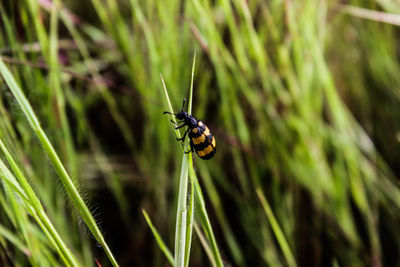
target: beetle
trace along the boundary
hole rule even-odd
[[[198,156],[202,159],[207,160],[212,158],[216,152],[216,141],[214,137],[211,133],[209,129],[202,121],[197,119],[183,110],[186,101],[186,97],[183,101],[182,110],[178,113],[174,114],[167,111],[162,113],[165,114],[175,115],[178,121],[177,123],[182,123],[182,124],[175,127],[175,129],[179,129],[185,126],[189,126],[188,127],[182,138],[177,138],[178,141],[184,142],[187,134],[188,134],[190,141],[190,145],[191,149],[184,153],[188,153],[195,150]],[[173,120],[170,121],[175,124],[177,124]]]

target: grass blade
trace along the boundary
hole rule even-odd
[[[174,266],[174,258],[172,254],[162,239],[157,230],[152,223],[150,218],[145,210],[143,208],[142,212],[144,216],[146,221],[152,232],[160,248],[172,266],[173,264]]]
[[[5,238],[15,245],[15,246],[25,254],[30,257],[31,253],[28,248],[19,238],[18,236],[17,236],[11,231],[0,224],[0,236],[1,236]]]
[[[393,14],[385,12],[373,10],[355,6],[347,5],[339,5],[339,10],[344,13],[353,16],[378,22],[381,22],[398,26],[400,26],[400,15],[398,14]]]
[[[189,266],[190,252],[192,239],[192,235],[194,218],[194,192],[193,179],[193,175],[192,173],[194,172],[193,165],[193,160],[191,156],[189,158],[189,167],[190,187],[189,200],[187,218],[187,225],[186,238],[185,259],[185,267]]]
[[[72,200],[77,210],[80,214],[93,235],[105,251],[110,261],[114,266],[118,266],[118,265],[114,257],[104,239],[94,219],[68,174],[52,145],[43,131],[37,118],[23,92],[2,60],[0,58],[0,72],[4,78],[10,89],[28,120],[31,127],[39,139],[44,149],[64,186],[69,196]]]
[[[42,208],[37,206],[33,207],[34,202],[32,202],[27,198],[14,177],[11,172],[0,159],[0,176],[15,193],[20,197],[23,202],[25,207],[28,211],[36,220],[39,225],[45,233],[51,242],[54,248],[59,254],[62,259],[67,266],[78,266],[77,261],[71,253],[53,226]]]
[[[186,155],[183,155],[182,162],[180,179],[178,200],[177,215],[176,227],[175,236],[175,266],[180,266],[178,267],[184,266],[184,261],[186,244],[186,213],[187,215],[186,206],[187,195],[188,177],[188,160]]]
[[[216,261],[215,263],[214,257],[208,243],[207,242],[206,238],[202,232],[201,233],[200,227],[195,221],[194,224],[194,228],[199,239],[210,261],[212,266],[215,267],[216,265]]]
[[[192,153],[188,153],[187,155],[183,155],[181,171],[181,175],[178,200],[177,220],[175,246],[175,256],[176,264],[183,264],[179,260],[177,255],[181,256],[181,250],[185,249],[185,266],[187,266],[189,262],[191,238],[192,232],[194,203],[198,204],[200,208],[199,211],[200,213],[201,223],[205,231],[210,242],[214,259],[218,266],[223,266],[222,259],[219,252],[209,219],[205,207],[204,198],[201,191],[193,166]],[[191,75],[191,80],[188,109],[188,114],[192,114],[193,83],[195,64],[195,60],[196,52],[194,56]],[[186,207],[187,189],[188,183],[187,176],[189,172],[192,188],[190,197],[191,201],[189,205],[189,212],[187,212]],[[161,78],[167,102],[171,113],[174,113],[162,75]],[[185,230],[186,240],[186,246],[184,249],[180,238],[182,238],[181,233],[184,233],[182,227],[189,228]],[[185,218],[188,224],[184,226],[182,222],[182,213],[189,216]],[[175,130],[178,138],[182,137],[181,136],[179,131]],[[195,196],[199,201],[194,200]],[[186,142],[187,146],[189,150],[190,148]]]
[[[207,211],[206,211],[204,198],[199,184],[197,178],[198,177],[194,177],[194,185],[197,207],[197,212],[200,218],[200,222],[202,226],[210,244],[213,257],[217,267],[222,267],[224,266],[222,260],[216,241],[212,228],[211,223],[208,217]]]
[[[289,266],[293,267],[297,266],[295,259],[288,243],[284,235],[282,230],[279,225],[267,201],[262,192],[258,187],[256,191],[262,205],[266,214],[277,239],[279,244],[280,245],[284,255]]]
[[[187,156],[189,162],[188,169],[190,179],[190,183],[189,202],[188,207],[187,220],[186,241],[184,266],[186,267],[189,265],[190,253],[191,244],[192,238],[193,225],[194,213],[194,190],[193,183],[194,171],[192,153],[189,153]],[[196,50],[194,53],[191,74],[191,78],[189,94],[188,111],[189,116],[192,114],[193,92],[193,84],[195,68],[196,58]]]

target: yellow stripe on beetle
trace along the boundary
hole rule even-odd
[[[203,134],[207,136],[210,135],[210,132],[208,127],[206,126],[205,125],[205,130]]]
[[[203,157],[212,152],[214,148],[212,147],[214,146],[210,145],[209,146],[205,148],[205,149],[201,151],[197,151],[198,155],[201,157]]]
[[[206,137],[203,133],[202,135],[196,138],[192,138],[191,141],[192,139],[193,144],[197,145],[198,144],[204,143],[206,141]]]

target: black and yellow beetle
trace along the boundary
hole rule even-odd
[[[185,132],[182,138],[177,138],[178,141],[184,142],[186,136],[189,132],[190,143],[191,149],[184,153],[189,153],[195,150],[199,157],[203,159],[207,160],[212,158],[216,152],[216,142],[214,137],[210,132],[208,127],[200,120],[198,120],[183,110],[185,103],[186,99],[184,99],[181,111],[177,114],[173,114],[167,111],[162,114],[168,114],[175,115],[178,120],[178,123],[183,123],[174,128],[178,129],[188,125],[188,128]],[[171,120],[171,122],[175,124],[175,122]]]

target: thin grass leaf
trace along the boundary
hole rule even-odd
[[[194,222],[194,228],[199,239],[211,263],[211,265],[215,267],[216,265],[216,263],[210,247],[208,243],[207,242],[206,238],[202,232],[201,231],[200,226],[196,223],[198,222]]]
[[[0,224],[0,236],[4,237],[5,238],[12,243],[20,250],[29,257],[30,255],[31,257],[31,252],[27,246],[11,231],[7,229],[7,228]]]
[[[15,217],[15,223],[14,227],[16,228],[16,232],[21,232],[21,236],[23,239],[23,241],[26,245],[30,255],[34,253],[39,257],[28,257],[29,260],[33,267],[39,266],[38,258],[42,256],[40,251],[37,248],[36,240],[30,235],[28,231],[29,223],[28,215],[24,206],[20,202],[18,197],[7,185],[7,183],[2,183],[6,195],[8,200],[8,204],[11,206],[13,213]],[[35,245],[32,244],[35,243]]]
[[[373,10],[365,8],[355,6],[347,5],[343,5],[341,4],[337,6],[339,10],[344,13],[352,16],[370,20],[378,22],[381,22],[398,26],[400,26],[400,15],[398,14],[393,14],[385,12]]]
[[[185,259],[186,251],[185,253],[186,245],[186,236],[187,222],[186,224],[187,216],[187,212],[186,208],[177,213],[179,217],[180,215],[180,219],[177,225],[177,231],[180,231],[177,236],[177,246],[176,261],[175,266],[183,267],[185,263]]]
[[[188,194],[189,200],[187,218],[186,244],[185,251],[185,260],[184,266],[186,267],[189,265],[190,253],[192,238],[193,225],[194,215],[194,187],[193,178],[194,176],[193,157],[192,153],[188,153],[187,157],[189,162],[188,171],[189,172],[190,184],[187,186],[190,186],[189,195]],[[190,116],[192,112],[193,94],[193,84],[195,68],[196,56],[196,51],[194,52],[193,61],[191,75],[191,80],[190,84],[188,108],[188,113]]]
[[[157,230],[152,223],[150,218],[147,213],[143,208],[142,211],[142,212],[148,225],[150,228],[160,248],[168,260],[170,264],[174,266],[174,258],[172,254],[162,239]]]
[[[214,261],[218,267],[224,267],[223,263],[217,244],[208,215],[206,210],[204,198],[199,184],[196,176],[192,179],[194,180],[195,198],[196,196],[197,211],[198,217],[199,215],[200,222],[207,237],[210,244],[212,253],[214,260]]]
[[[189,92],[188,112],[189,115],[192,115],[192,111],[193,95],[193,87],[194,77],[196,61],[196,50],[194,51],[193,60],[191,74],[191,78]]]
[[[193,186],[190,195],[189,211],[187,210],[188,186],[188,173],[190,170],[194,172],[193,165],[188,163],[192,160],[192,152],[183,155],[182,162],[178,198],[177,217],[175,235],[175,266],[187,266],[189,263],[191,242],[192,238],[193,216],[194,201]],[[195,59],[194,57],[192,69],[192,79],[190,89],[188,111],[191,112],[192,106],[191,108],[193,93],[193,76],[195,64]],[[165,94],[171,113],[173,113],[172,105],[169,99],[168,94],[163,78],[161,77]],[[176,134],[180,139],[180,132],[176,130]],[[184,147],[189,147],[187,141]]]
[[[183,155],[182,162],[180,179],[179,188],[178,202],[177,213],[177,218],[175,236],[175,266],[180,267],[184,267],[184,262],[186,243],[186,227],[187,229],[186,220],[187,210],[186,203],[187,197],[188,175],[188,160],[187,155]]]
[[[270,223],[277,240],[281,247],[283,253],[289,266],[294,267],[298,266],[297,265],[295,259],[288,243],[284,235],[282,230],[279,225],[273,213],[271,208],[268,203],[268,202],[262,192],[261,189],[257,188],[256,192],[262,205]]]
[[[187,227],[186,238],[185,259],[185,263],[184,265],[185,267],[189,266],[190,253],[192,238],[192,233],[194,218],[194,190],[193,175],[189,174],[190,180],[191,180],[189,184],[190,189],[189,196],[189,201],[187,211],[188,209],[187,218],[187,224],[186,229]],[[194,172],[193,167],[193,160],[191,156],[190,155],[189,162],[189,172]]]
[[[166,98],[169,110],[170,113],[174,114],[174,112],[166,87],[164,80],[161,74],[160,73],[160,78],[162,82],[164,91]],[[175,129],[175,132],[178,139],[182,138],[181,137],[180,131],[177,129]],[[176,125],[175,115],[170,115],[173,116],[175,123],[175,127],[177,124]]]
[[[50,16],[50,25],[49,44],[48,63],[50,68],[49,79],[50,84],[51,92],[55,92],[53,96],[55,100],[57,107],[58,114],[59,114],[57,119],[61,121],[61,129],[63,137],[63,144],[65,144],[66,150],[67,161],[71,171],[72,177],[76,177],[77,172],[76,167],[77,165],[75,149],[73,144],[70,127],[66,113],[66,103],[64,94],[61,87],[61,82],[59,66],[58,55],[58,31],[59,11],[61,7],[61,3],[60,0],[54,0],[53,3]]]

